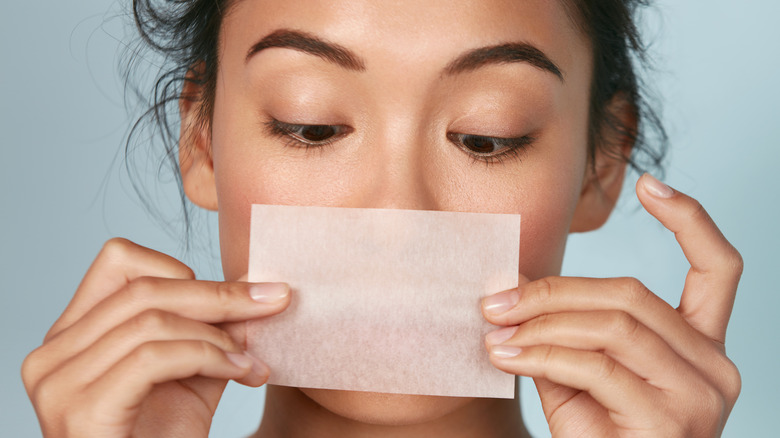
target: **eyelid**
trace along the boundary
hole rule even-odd
[[[355,130],[347,125],[316,124],[296,123],[289,123],[272,118],[265,123],[266,128],[271,135],[279,137],[285,137],[288,141],[288,146],[294,146],[306,148],[327,146],[349,134]],[[305,139],[295,132],[299,129],[316,126],[323,126],[332,127],[337,132],[334,136],[322,141],[313,141]]]
[[[530,146],[537,139],[529,135],[518,137],[500,137],[452,132],[446,134],[447,139],[475,161],[481,161],[487,164],[491,164],[503,161],[510,158],[516,158]],[[289,123],[272,118],[264,123],[269,134],[284,139],[287,146],[307,149],[312,148],[322,148],[335,142],[354,131],[352,127],[344,125]],[[312,127],[326,127],[333,128],[335,135],[320,141],[315,141],[307,139],[298,134],[297,131],[303,129]],[[486,139],[495,143],[500,149],[494,152],[487,153],[474,151],[465,145],[464,140],[468,137]]]
[[[449,132],[447,135],[448,140],[469,156],[476,161],[481,161],[487,164],[500,163],[506,159],[519,157],[520,154],[533,145],[537,138],[530,135],[519,137],[498,137],[474,134],[468,134]],[[507,145],[498,151],[489,153],[482,153],[471,150],[463,144],[464,137],[478,137],[492,140]]]

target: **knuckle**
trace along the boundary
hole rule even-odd
[[[636,319],[628,313],[623,311],[612,311],[608,313],[607,327],[610,332],[621,339],[631,339],[635,338],[639,331],[640,325]]]
[[[30,397],[34,405],[38,408],[44,411],[48,410],[48,407],[56,403],[60,390],[57,381],[50,376],[47,376],[39,381],[30,392]]]
[[[620,282],[621,288],[624,292],[622,296],[628,306],[631,308],[641,307],[646,302],[649,297],[651,292],[649,290],[642,282],[635,278],[631,277],[626,277],[617,280]]]
[[[693,379],[687,393],[686,401],[684,407],[677,415],[681,415],[681,419],[688,419],[683,423],[685,424],[686,436],[700,435],[703,430],[710,428],[715,424],[719,424],[726,415],[726,402],[722,393],[714,386],[704,379]]]
[[[150,334],[157,333],[169,324],[172,316],[168,313],[158,309],[148,309],[133,317],[130,322],[132,325],[135,333]]]
[[[135,363],[142,367],[148,364],[152,364],[160,360],[161,356],[165,351],[165,349],[161,347],[161,343],[152,341],[143,344],[135,348],[130,355],[130,359]]]
[[[735,275],[739,277],[743,273],[744,267],[744,260],[740,252],[733,247],[734,246],[729,245],[729,249],[727,251],[725,264],[728,271]]]
[[[616,372],[618,366],[616,361],[612,359],[608,356],[604,354],[598,354],[598,358],[595,364],[595,370],[596,374],[600,380],[605,381],[612,379]]]
[[[29,394],[31,389],[35,384],[38,379],[38,370],[40,361],[38,357],[42,355],[40,351],[42,347],[39,347],[27,355],[23,361],[21,368],[21,375],[22,381]]]
[[[132,280],[125,287],[125,292],[132,301],[144,303],[148,301],[152,293],[158,285],[158,281],[155,277],[143,276]]]
[[[547,368],[547,365],[553,362],[555,358],[555,352],[553,347],[549,345],[544,345],[546,346],[541,347],[540,355],[541,359],[541,363]]]
[[[720,418],[724,413],[726,402],[723,395],[714,387],[710,385],[705,385],[703,390],[701,391],[701,395],[699,401],[702,417],[711,419],[716,418]]]
[[[690,219],[697,223],[706,222],[712,221],[708,213],[701,203],[693,198],[689,215]]]
[[[554,282],[550,277],[545,277],[534,282],[534,296],[537,301],[541,303],[549,302],[553,298]]]
[[[218,329],[218,333],[220,345],[226,349],[236,352],[240,351],[239,347],[237,343],[230,334],[223,330]]]
[[[220,308],[225,309],[229,308],[235,301],[239,293],[238,289],[239,287],[236,283],[230,282],[217,282],[215,289],[215,297]]]
[[[218,348],[209,342],[204,340],[197,340],[193,342],[192,347],[197,355],[205,361],[209,361],[214,359],[220,355]]]
[[[100,256],[112,259],[124,260],[128,257],[131,250],[136,245],[125,238],[114,237],[105,242],[100,252]]]
[[[734,404],[740,395],[742,387],[742,379],[741,374],[735,364],[726,358],[727,363],[722,373],[723,386],[724,390],[724,397],[730,405]]]
[[[548,333],[551,315],[547,314],[543,314],[535,318],[534,317],[532,328],[533,326],[533,332],[537,339],[543,339],[546,333]]]

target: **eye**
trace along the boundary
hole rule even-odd
[[[477,159],[488,162],[492,162],[507,155],[514,154],[518,154],[523,149],[530,145],[534,141],[533,137],[527,136],[512,138],[493,137],[468,134],[448,133],[447,138],[454,144]]]
[[[337,135],[338,133],[338,127],[331,125],[299,125],[289,133],[305,141],[316,143],[319,143],[327,140]]]
[[[482,154],[493,154],[505,148],[504,147],[499,139],[489,137],[472,135],[462,135],[460,140],[464,147],[472,151]]]
[[[351,132],[351,128],[343,125],[295,124],[288,123],[276,120],[272,120],[266,123],[269,130],[275,136],[286,137],[304,147],[327,145]]]

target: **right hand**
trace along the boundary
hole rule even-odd
[[[213,415],[228,379],[256,387],[266,383],[269,373],[268,367],[245,352],[246,331],[244,321],[280,313],[290,304],[289,288],[282,284],[253,284],[241,282],[213,282],[196,280],[191,269],[173,258],[122,239],[108,241],[88,271],[69,305],[47,334],[42,345],[27,356],[22,367],[22,377],[45,437],[121,437],[138,436],[207,437]]]

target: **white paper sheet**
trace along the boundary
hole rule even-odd
[[[273,372],[268,383],[287,386],[426,395],[509,398],[514,396],[514,377],[491,366],[484,344],[484,335],[495,328],[483,319],[480,308],[480,298],[518,285],[520,215],[509,215],[423,211],[253,205],[252,210],[248,281],[255,282],[287,281],[293,290],[291,306],[281,314],[248,323],[248,351],[266,362]]]

